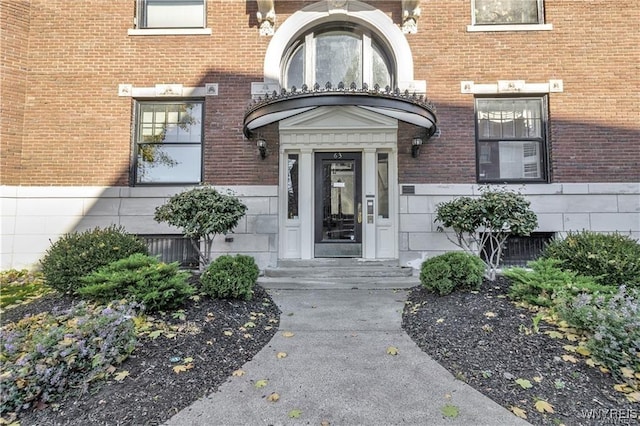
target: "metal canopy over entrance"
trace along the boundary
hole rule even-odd
[[[411,94],[406,90],[403,94],[398,90],[392,91],[388,88],[384,90],[376,87],[372,90],[365,86],[361,90],[354,87],[346,88],[341,82],[334,90],[329,82],[322,90],[317,84],[311,91],[305,86],[299,91],[294,88],[290,91],[283,89],[280,94],[274,91],[270,97],[267,93],[265,98],[258,98],[250,108],[246,111],[243,122],[243,131],[246,138],[251,138],[255,129],[310,110],[322,106],[357,106],[425,128],[428,138],[436,132],[436,123],[435,106],[422,95]]]

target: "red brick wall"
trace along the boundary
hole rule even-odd
[[[20,183],[20,172],[26,80],[28,69],[28,61],[26,60],[28,49],[29,23],[29,0],[12,0],[0,2],[0,44],[1,48],[0,79],[0,184],[9,185],[16,185]]]
[[[10,155],[5,156],[5,135],[10,133],[3,119],[2,183],[30,185],[128,185],[131,150],[132,99],[117,96],[118,83],[128,83],[138,87],[151,87],[158,83],[181,83],[187,86],[203,86],[205,82],[219,83],[219,95],[205,99],[205,181],[216,184],[277,184],[277,126],[269,126],[270,154],[265,161],[258,158],[255,142],[242,138],[242,117],[250,99],[250,82],[261,81],[264,56],[271,37],[259,37],[253,1],[208,0],[208,25],[213,31],[213,36],[127,36],[134,17],[134,0],[31,0],[31,13],[25,13],[28,2],[3,2],[3,12],[9,9],[10,21],[23,25],[17,33],[25,34],[23,16],[30,16],[30,41],[26,65],[26,110],[23,128],[9,136]],[[546,21],[554,26],[553,31],[469,33],[465,30],[470,21],[470,0],[424,0],[418,34],[406,35],[414,54],[415,78],[426,80],[429,98],[436,104],[442,136],[425,144],[418,159],[410,158],[410,142],[416,128],[401,123],[399,130],[400,182],[415,183],[475,183],[473,96],[460,93],[460,81],[471,80],[480,83],[494,83],[501,79],[521,79],[534,84],[562,78],[565,92],[550,94],[552,176],[554,182],[627,182],[639,180],[640,160],[638,77],[639,36],[637,30],[638,0],[598,1],[546,0]],[[302,6],[312,2],[276,1],[277,26]],[[401,24],[400,2],[371,2]],[[6,51],[26,49],[25,40],[7,44],[3,33],[3,66]],[[3,96],[6,80],[19,86],[21,73],[3,74]],[[19,98],[10,112],[18,121],[21,114]],[[21,162],[17,157],[22,139]],[[3,97],[3,117],[7,105]]]

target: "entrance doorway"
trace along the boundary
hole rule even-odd
[[[361,153],[349,152],[315,153],[315,170],[314,257],[362,257],[362,196]]]

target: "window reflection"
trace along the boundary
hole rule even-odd
[[[135,179],[136,183],[198,183],[201,179],[202,114],[203,106],[201,102],[162,103],[142,102],[137,105],[139,109],[137,126],[136,157]]]
[[[298,211],[298,186],[299,158],[298,154],[289,154],[287,162],[287,203],[288,219],[297,219],[299,214]]]
[[[379,153],[377,161],[377,176],[378,204],[378,216],[384,218],[389,218],[389,178],[388,155],[387,153]]]

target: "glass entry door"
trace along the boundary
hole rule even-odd
[[[362,251],[361,153],[336,152],[332,153],[315,153],[315,257],[362,257]]]

